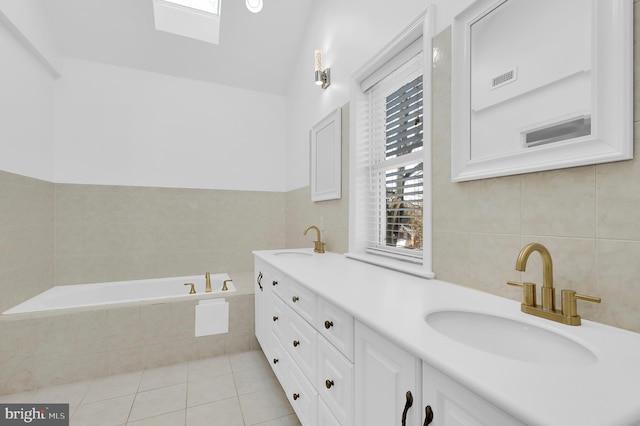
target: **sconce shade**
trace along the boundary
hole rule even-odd
[[[330,85],[330,72],[329,67],[323,70],[322,57],[322,52],[319,48],[314,51],[314,60],[315,80],[315,84],[325,89]]]

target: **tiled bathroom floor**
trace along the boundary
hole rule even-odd
[[[0,402],[41,403],[53,403],[58,402],[70,404],[70,426],[177,426],[181,425],[190,426],[243,426],[247,425],[280,426],[301,425],[264,356],[260,350],[188,362],[121,375],[117,375],[10,395],[0,396]]]

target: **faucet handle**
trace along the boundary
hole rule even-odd
[[[586,295],[578,294],[572,290],[561,290],[562,304],[562,314],[568,317],[577,317],[578,322],[580,317],[577,313],[577,305],[576,301],[579,300],[587,301],[595,303],[601,303],[601,298]]]
[[[523,288],[523,305],[535,307],[537,305],[536,294],[536,284],[528,282],[522,283],[517,282],[513,281],[507,281],[507,284],[513,286],[518,286]]]
[[[191,286],[189,294],[194,294],[196,293],[194,283],[184,283],[185,286]]]

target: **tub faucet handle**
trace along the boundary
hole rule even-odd
[[[189,293],[190,294],[194,294],[196,293],[195,288],[195,287],[194,283],[186,283],[183,285],[187,286],[191,286]]]
[[[230,279],[228,280],[224,280],[223,282],[222,291],[228,291],[227,283],[233,281]]]
[[[206,281],[206,285],[205,292],[211,292],[212,290],[211,286],[210,273],[208,272],[206,272],[205,277]]]

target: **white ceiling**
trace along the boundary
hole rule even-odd
[[[50,20],[55,42],[61,54],[71,57],[125,67],[166,74],[283,95],[304,34],[312,0],[264,0],[264,8],[259,14],[248,12],[244,0],[221,0],[221,15],[220,44],[215,45],[155,30],[152,0],[46,0],[44,2]]]

